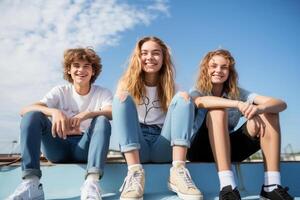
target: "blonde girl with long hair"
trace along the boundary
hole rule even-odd
[[[176,192],[179,197],[183,199],[202,199],[202,195],[193,182],[189,173],[185,165],[187,148],[190,146],[190,136],[194,114],[193,102],[188,98],[188,94],[183,92],[176,94],[177,90],[174,80],[174,69],[171,58],[170,50],[164,42],[156,37],[144,37],[138,41],[131,56],[127,70],[121,78],[119,82],[117,92],[113,101],[113,129],[119,140],[120,150],[124,154],[128,167],[128,173],[121,188],[121,200],[138,200],[143,199],[145,178],[143,168],[141,163],[150,162],[156,162],[156,163],[173,161],[173,165],[170,171],[170,177],[168,183],[170,190]]]
[[[287,106],[285,102],[281,100],[257,94],[238,87],[238,75],[235,66],[235,61],[229,50],[220,49],[207,53],[201,62],[198,77],[194,88],[190,93],[197,108],[193,130],[192,142],[191,147],[188,152],[188,160],[193,161],[216,162],[220,184],[220,188],[219,199],[241,199],[231,168],[231,161],[240,162],[247,158],[261,148],[264,157],[265,171],[265,181],[262,186],[260,195],[262,199],[270,199],[275,200],[288,199],[292,199],[285,188],[281,186],[279,165],[280,161],[280,135],[279,112],[285,110]],[[240,128],[236,129],[237,124],[243,115],[247,121]]]

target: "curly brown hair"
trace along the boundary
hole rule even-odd
[[[64,55],[63,68],[64,72],[63,75],[64,79],[71,83],[73,83],[73,80],[71,76],[68,72],[70,70],[71,66],[72,63],[76,60],[84,60],[90,63],[91,63],[93,69],[94,75],[91,77],[90,84],[94,83],[97,78],[102,70],[101,58],[100,58],[92,48],[86,47],[88,48],[79,48],[69,49],[65,50]]]
[[[235,60],[234,58],[228,50],[222,49],[218,49],[214,51],[208,52],[202,60],[199,67],[198,77],[196,83],[196,88],[206,95],[212,95],[212,89],[213,87],[211,82],[210,77],[208,74],[208,69],[209,65],[208,64],[210,60],[213,56],[218,55],[224,57],[229,63],[229,76],[227,80],[224,84],[223,92],[227,93],[230,99],[238,99],[240,94],[239,95],[238,82],[238,76],[237,72],[235,68]]]

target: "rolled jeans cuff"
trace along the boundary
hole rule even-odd
[[[25,177],[30,176],[38,176],[36,177],[41,178],[42,174],[41,170],[39,169],[26,169],[24,170],[23,170],[22,174],[22,178],[25,179]]]
[[[136,150],[140,149],[140,144],[138,143],[133,143],[129,144],[120,146],[120,149],[122,153],[127,152],[134,150]]]
[[[177,140],[172,140],[171,142],[171,146],[183,146],[189,148],[190,146],[190,141],[189,141],[182,139],[175,139]]]
[[[89,168],[86,173],[85,178],[86,179],[89,174],[99,174],[99,179],[101,179],[104,173],[102,170],[96,167],[91,167],[93,168]]]

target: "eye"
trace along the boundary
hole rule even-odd
[[[209,67],[214,69],[218,66],[216,64],[213,64],[209,65]]]
[[[161,51],[157,50],[156,50],[151,53],[156,56],[157,56],[161,55]]]
[[[75,63],[71,65],[75,68],[78,68],[79,66],[80,65]]]
[[[228,67],[230,66],[225,65],[221,66],[221,68],[222,70],[226,70],[230,68]]]

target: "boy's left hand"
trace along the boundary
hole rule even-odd
[[[88,111],[84,111],[84,112],[79,113],[71,118],[69,119],[70,129],[68,133],[68,135],[81,135],[80,125],[82,121],[83,121],[88,118],[87,117],[89,113]]]

